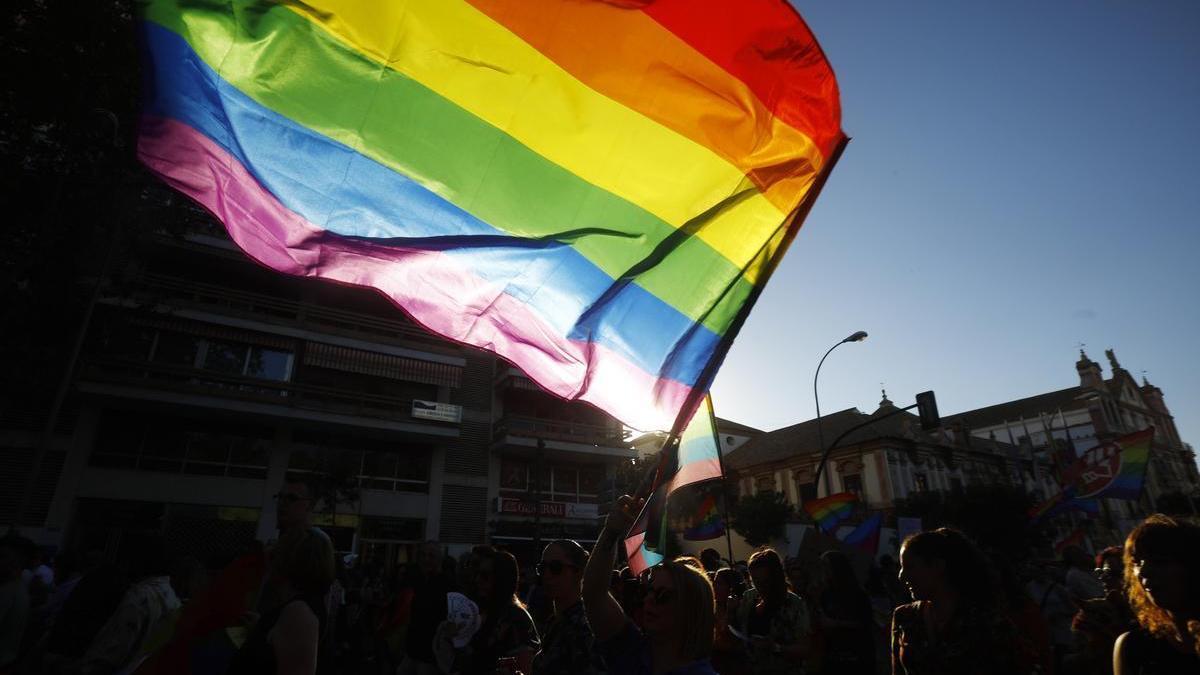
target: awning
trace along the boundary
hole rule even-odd
[[[459,388],[463,369],[458,366],[386,354],[317,342],[308,342],[305,347],[304,363],[308,365],[398,380]]]

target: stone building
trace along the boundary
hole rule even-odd
[[[816,419],[765,433],[744,443],[725,460],[740,496],[768,490],[783,493],[791,504],[800,508],[806,500],[844,491],[854,492],[868,509],[892,510],[896,500],[927,491],[950,491],[974,484],[1019,483],[1036,493],[1049,494],[1053,487],[1044,464],[1012,444],[993,438],[980,438],[948,425],[933,431],[922,431],[918,416],[897,409],[885,394],[876,410],[866,414],[853,407],[824,416],[821,422],[825,445],[834,446],[825,469],[829,478],[816,481],[820,445]]]
[[[1106,500],[1105,508],[1122,530],[1128,529],[1129,522],[1157,509],[1162,499],[1194,503],[1200,496],[1200,482],[1193,450],[1180,437],[1161,390],[1143,377],[1140,384],[1118,361],[1112,349],[1106,351],[1112,375],[1105,379],[1100,365],[1089,358],[1082,350],[1075,366],[1079,379],[1078,385],[953,415],[944,419],[945,423],[966,428],[976,437],[995,437],[1015,443],[1027,444],[1050,465],[1065,466],[1081,453],[1105,441],[1153,426],[1155,433],[1143,498],[1140,504],[1124,500]]]

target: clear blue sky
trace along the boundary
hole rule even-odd
[[[732,348],[712,390],[717,415],[769,430],[813,417],[812,376],[820,355],[834,342],[860,328],[872,334],[866,342],[841,346],[821,371],[822,410],[826,413],[852,406],[873,411],[883,381],[892,400],[906,405],[919,390],[934,389],[944,415],[1075,385],[1079,342],[1110,376],[1103,350],[1112,346],[1125,369],[1161,387],[1184,440],[1200,448],[1200,3],[1195,0],[1012,2],[837,2],[795,1],[822,44],[840,79],[845,130],[853,139],[819,201]]]

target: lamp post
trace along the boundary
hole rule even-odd
[[[868,337],[867,332],[859,330],[835,344],[825,353],[819,362],[814,376],[813,385],[814,398],[816,409],[816,415],[819,449],[819,455],[823,455],[824,451],[824,445],[819,402],[818,388],[817,384],[820,370],[825,360],[836,348],[842,344],[852,342],[860,342]],[[825,473],[825,481],[826,497],[831,493],[831,486],[828,472]]]

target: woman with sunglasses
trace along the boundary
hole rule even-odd
[[[714,599],[712,587],[699,562],[692,558],[682,558],[662,563],[652,569],[644,604],[644,632],[635,627],[609,592],[610,572],[615,562],[617,547],[644,502],[623,495],[608,516],[603,530],[584,571],[582,594],[585,610],[599,649],[611,673],[626,675],[716,675],[710,662],[714,633]]]
[[[1129,534],[1124,547],[1125,588],[1138,625],[1137,629],[1121,635],[1115,643],[1113,654],[1114,675],[1156,675],[1200,673],[1200,526],[1158,514],[1149,517]]]
[[[585,614],[581,596],[581,580],[589,557],[587,552],[574,540],[558,540],[545,547],[537,571],[542,589],[553,605],[553,615],[542,638],[540,651],[533,657],[532,675],[593,675],[605,672],[605,666],[593,648],[594,639]]]
[[[1104,587],[1104,597],[1085,600],[1081,602],[1072,622],[1072,631],[1083,637],[1084,649],[1072,659],[1078,662],[1078,671],[1104,675],[1112,672],[1112,656],[1114,643],[1120,635],[1137,627],[1124,592],[1123,548],[1119,546],[1111,546],[1097,554],[1095,560],[1095,574]]]

